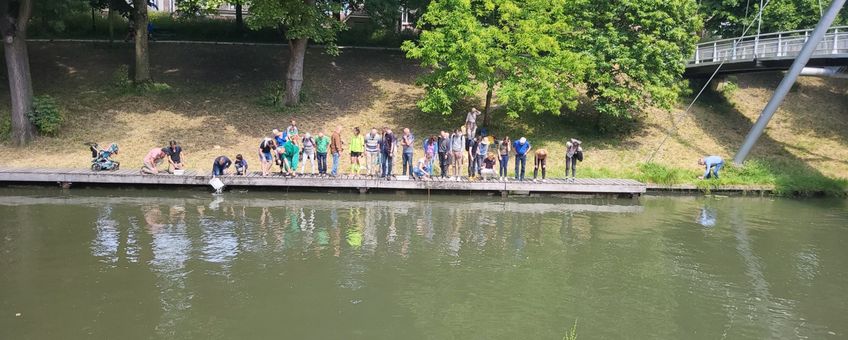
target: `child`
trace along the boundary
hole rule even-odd
[[[241,154],[237,154],[235,164],[236,175],[246,175],[247,173],[248,165],[246,161]]]

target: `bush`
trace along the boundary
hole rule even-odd
[[[690,181],[695,177],[690,173],[681,169],[671,168],[655,163],[644,163],[639,165],[639,171],[638,180],[643,182],[667,185],[671,185],[683,183]]]
[[[32,124],[35,125],[39,132],[46,134],[52,134],[59,130],[64,118],[54,98],[46,95],[33,97],[33,109],[27,114]]]
[[[129,76],[129,69],[128,65],[120,65],[117,70],[113,73],[112,78],[112,84],[115,88],[122,89],[128,89],[132,87],[133,83]]]
[[[4,142],[10,140],[11,136],[11,121],[9,113],[3,111],[0,115],[0,142]]]

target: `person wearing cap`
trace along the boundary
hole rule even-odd
[[[702,176],[698,176],[699,179],[710,179],[713,174],[715,179],[719,179],[719,172],[724,164],[723,159],[719,156],[707,156],[698,160],[698,164],[705,167],[705,171]]]
[[[315,148],[316,142],[308,131],[301,140],[302,150],[301,152],[302,156],[301,174],[305,174],[305,167],[308,161],[310,165],[310,174],[315,174],[315,169],[316,161]]]
[[[538,174],[540,167],[541,169],[541,173],[543,181],[546,176],[546,159],[548,154],[546,149],[536,149],[534,156],[534,175],[533,177],[536,181]]]
[[[481,172],[483,167],[484,160],[488,157],[489,145],[490,145],[489,138],[485,137],[481,137],[477,147],[475,158],[475,168],[477,176],[482,176]]]
[[[571,178],[572,182],[575,178],[576,168],[576,163],[578,160],[582,161],[582,152],[581,141],[573,138],[571,138],[566,144],[566,170],[565,174],[567,179],[568,175],[569,169],[571,170]]]
[[[482,113],[475,108],[473,108],[467,113],[465,125],[467,135],[467,139],[470,140],[475,137],[477,127],[476,118]]]
[[[515,178],[520,181],[523,181],[525,176],[526,160],[526,155],[532,148],[531,144],[525,137],[521,137],[521,138],[513,143],[513,149],[515,153]]]

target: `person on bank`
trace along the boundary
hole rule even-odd
[[[700,179],[710,179],[714,175],[715,179],[719,179],[719,172],[724,164],[723,159],[719,156],[707,156],[699,159],[698,164],[705,167],[705,171],[703,175],[697,177]]]
[[[174,170],[181,170],[185,169],[185,156],[181,147],[176,141],[173,140],[169,142],[169,146],[163,150],[166,154],[169,165],[168,170],[169,173],[173,173]]]
[[[143,159],[143,166],[141,170],[142,174],[158,174],[160,169],[156,168],[161,164],[166,156],[167,156],[163,149],[158,147],[150,150],[147,155]]]
[[[288,176],[295,177],[298,166],[300,153],[300,148],[293,138],[289,138],[289,139],[284,146],[282,155],[283,157],[283,161],[282,163],[286,165],[287,171]]]
[[[228,168],[232,165],[232,161],[227,157],[222,155],[217,157],[213,162],[213,166],[212,173],[213,177],[221,176],[226,174]]]
[[[431,177],[432,154],[425,154],[425,156],[418,160],[417,165],[413,168],[412,175],[416,178],[421,179],[425,179]]]
[[[318,136],[315,140],[317,160],[318,165],[319,175],[323,176],[327,176],[327,157],[329,146],[331,142],[330,138],[324,135],[323,129],[318,131]]]
[[[277,147],[275,140],[271,138],[265,138],[259,143],[258,153],[260,160],[261,168],[262,172],[262,176],[268,176],[270,172],[271,167],[274,160],[274,156],[272,153]]]
[[[364,136],[361,135],[359,127],[355,127],[353,130],[354,135],[351,137],[350,144],[350,175],[359,175],[362,169],[360,159],[365,149],[365,145]]]

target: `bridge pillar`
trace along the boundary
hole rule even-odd
[[[821,19],[813,32],[809,37],[787,73],[781,82],[749,133],[740,149],[734,158],[733,162],[737,165],[741,165],[763,132],[766,126],[774,114],[793,85],[818,45],[835,19],[846,0],[833,0],[826,13]]]

